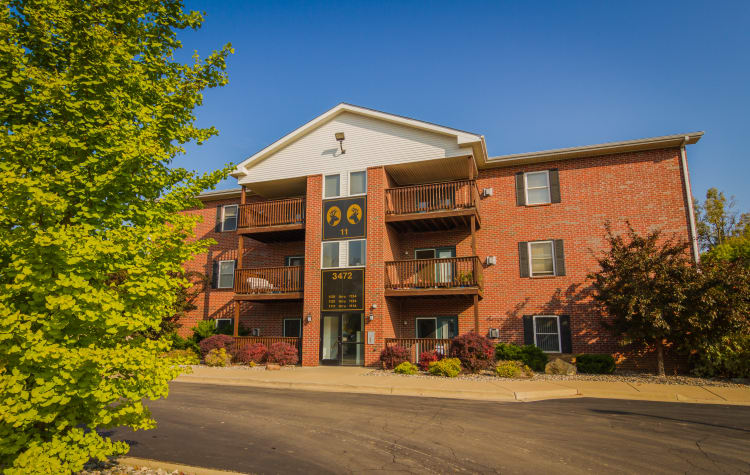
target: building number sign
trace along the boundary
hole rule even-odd
[[[364,310],[364,269],[354,269],[345,271],[339,270],[323,270],[321,277],[322,286],[321,307],[321,311],[360,311]]]
[[[366,237],[366,197],[356,197],[330,200],[323,201],[323,240],[335,240],[361,238]]]

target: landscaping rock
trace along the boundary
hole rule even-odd
[[[547,363],[545,367],[545,374],[562,375],[573,375],[577,374],[577,370],[576,366],[572,364],[567,362],[560,358],[555,358],[555,359]]]
[[[281,370],[281,366],[277,364],[267,364],[266,366],[266,370]]]

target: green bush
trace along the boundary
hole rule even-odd
[[[198,354],[200,353],[200,349],[198,343],[192,338],[184,338],[180,336],[175,332],[168,333],[166,337],[171,343],[172,349],[177,350],[183,350],[188,349],[192,350]]]
[[[231,355],[227,352],[225,348],[216,348],[209,351],[207,355],[205,356],[204,361],[207,366],[220,367],[224,367],[229,365],[231,361]]]
[[[578,373],[595,374],[612,374],[615,370],[615,360],[611,355],[605,354],[582,354],[576,356],[576,365]]]
[[[521,361],[504,360],[506,361],[499,361],[495,367],[495,373],[498,377],[507,378],[530,378],[534,374],[530,367],[526,365]]]
[[[410,375],[417,374],[419,370],[417,366],[407,361],[400,364],[394,369],[394,372],[400,374],[405,374]]]
[[[461,372],[461,364],[459,358],[443,358],[445,359],[429,363],[429,373],[436,376],[455,377]]]
[[[196,326],[192,328],[193,332],[193,340],[197,343],[216,334],[216,324],[214,319],[200,321]]]
[[[165,354],[166,357],[171,358],[175,360],[176,364],[183,365],[195,365],[200,363],[200,359],[197,353],[190,349],[174,349]]]
[[[548,361],[548,355],[534,345],[528,345],[520,346],[510,343],[498,343],[495,348],[495,356],[498,361],[520,361],[535,371],[539,372],[543,372],[545,366]]]
[[[700,377],[711,377],[750,378],[750,336],[746,335],[725,338],[720,344],[708,346],[704,351],[697,353],[691,358],[692,372]]]

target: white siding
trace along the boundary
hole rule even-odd
[[[343,112],[314,130],[259,162],[247,165],[247,176],[240,180],[242,184],[320,174],[342,173],[342,194],[348,194],[348,171],[365,170],[369,167],[410,162],[471,154],[471,147],[458,147],[457,138],[397,124],[349,112]],[[347,152],[342,155],[334,136],[336,132],[345,132],[344,148]]]

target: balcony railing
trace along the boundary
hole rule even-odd
[[[240,294],[269,294],[299,292],[303,291],[303,266],[280,266],[278,267],[250,268],[241,268],[235,270],[234,288],[235,293]]]
[[[407,186],[386,189],[386,215],[396,215],[442,211],[451,211],[474,208],[478,201],[478,190],[475,180],[462,180],[450,182]]]
[[[386,289],[418,289],[441,288],[482,287],[483,279],[482,264],[477,256],[461,257],[392,261],[385,263],[386,269],[385,283]]]
[[[238,228],[250,228],[272,226],[296,224],[302,224],[305,220],[305,199],[301,197],[296,198],[289,198],[251,203],[239,206],[239,217]]]
[[[386,347],[399,346],[406,348],[409,352],[409,361],[415,363],[419,363],[419,357],[423,352],[434,351],[439,354],[445,356],[449,355],[451,343],[451,339],[423,338],[386,338],[385,343]]]

